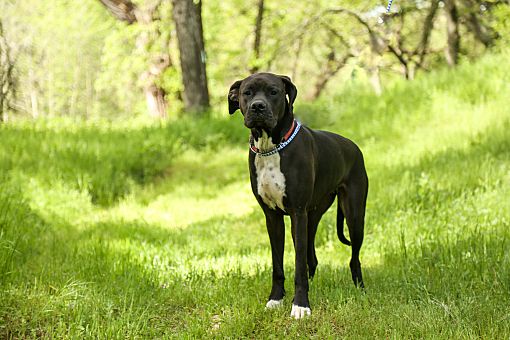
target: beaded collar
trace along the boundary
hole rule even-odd
[[[292,125],[288,132],[286,133],[281,142],[272,149],[268,151],[262,152],[254,145],[254,140],[253,136],[250,136],[250,150],[254,153],[263,157],[268,156],[275,154],[285,148],[295,137],[299,131],[301,126],[301,122],[294,120]]]

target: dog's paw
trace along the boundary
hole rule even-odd
[[[272,309],[276,308],[281,307],[283,303],[283,299],[279,300],[275,300],[271,299],[266,304],[266,309]]]
[[[291,317],[296,318],[294,319],[299,319],[303,318],[308,315],[308,316],[311,315],[311,309],[308,307],[303,307],[293,304],[292,307],[291,313]]]

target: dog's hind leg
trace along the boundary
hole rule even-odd
[[[364,286],[359,255],[363,241],[364,233],[364,222],[366,202],[368,187],[368,181],[365,176],[358,181],[352,181],[345,189],[341,196],[342,201],[342,205],[346,219],[350,237],[352,250],[352,254],[350,262],[350,268],[354,284],[359,287],[363,288]]]
[[[309,213],[308,220],[308,233],[307,256],[307,261],[309,274],[309,278],[313,278],[317,267],[318,263],[315,251],[315,246],[314,242],[318,226],[321,216],[315,212],[313,213]]]

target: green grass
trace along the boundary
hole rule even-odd
[[[361,257],[367,290],[363,293],[353,287],[347,265],[350,249],[336,240],[334,208],[323,217],[316,240],[319,263],[318,272],[311,285],[312,317],[297,321],[289,318],[293,288],[293,250],[289,231],[286,240],[287,295],[283,309],[264,311],[271,281],[270,252],[262,214],[250,192],[247,164],[247,130],[243,128],[240,116],[171,122],[163,125],[146,125],[59,121],[30,123],[20,122],[0,126],[0,338],[158,338],[175,337],[202,338],[329,337],[372,338],[509,338],[510,334],[510,112],[507,101],[510,91],[509,58],[505,55],[493,55],[473,64],[424,76],[413,82],[393,82],[382,97],[374,97],[365,86],[353,84],[336,96],[296,107],[298,116],[312,127],[333,130],[357,141],[364,153],[371,184],[366,219],[366,235]]]

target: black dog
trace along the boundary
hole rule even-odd
[[[313,130],[294,120],[293,105],[298,90],[288,77],[265,73],[258,73],[236,82],[231,86],[228,97],[230,115],[240,108],[244,118],[244,125],[251,130],[251,149],[249,157],[250,176],[253,193],[264,212],[271,245],[273,267],[272,288],[266,308],[280,306],[285,295],[283,262],[285,226],[283,215],[290,215],[292,235],[295,249],[295,293],[291,315],[297,319],[310,314],[307,269],[310,279],[314,274],[318,263],[315,252],[314,240],[320,218],[338,197],[337,236],[342,243],[353,246],[350,267],[354,284],[363,288],[363,283],[359,255],[363,239],[365,207],[368,190],[368,180],[361,151],[352,141],[333,133]],[[345,216],[347,222],[351,243],[343,235],[343,221]]]

